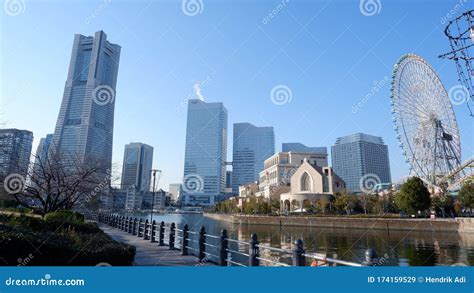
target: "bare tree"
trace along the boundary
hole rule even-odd
[[[15,199],[23,206],[35,209],[38,212],[43,215],[50,212],[61,210],[69,210],[80,205],[87,206],[87,203],[96,202],[101,194],[107,193],[110,185],[110,171],[106,163],[90,159],[82,161],[75,155],[60,153],[51,147],[47,156],[41,158],[39,154],[35,154],[33,162],[28,168],[28,170],[18,170],[26,172],[28,181],[27,187],[18,192],[12,194]]]

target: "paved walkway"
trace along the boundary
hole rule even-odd
[[[206,263],[200,264],[195,256],[189,255],[185,256],[181,255],[181,251],[177,250],[169,250],[168,246],[158,246],[158,243],[152,243],[148,240],[145,240],[136,236],[104,224],[99,224],[100,229],[112,237],[113,239],[136,247],[136,253],[133,265],[138,266],[208,266],[214,264]]]

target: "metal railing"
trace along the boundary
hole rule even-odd
[[[201,227],[199,231],[190,231],[188,225],[184,225],[182,229],[177,228],[175,223],[165,224],[165,222],[158,223],[154,220],[152,221],[111,214],[98,214],[98,222],[106,224],[131,234],[149,241],[153,243],[157,242],[159,246],[167,246],[171,250],[180,250],[182,255],[193,255],[197,257],[200,263],[210,262],[222,266],[260,266],[261,262],[275,266],[306,266],[308,263],[313,266],[352,266],[356,267],[365,266],[375,266],[378,264],[376,252],[370,248],[365,251],[365,261],[362,263],[358,263],[342,260],[335,258],[329,258],[324,255],[315,253],[307,253],[304,249],[303,241],[299,239],[295,241],[295,248],[291,249],[279,248],[260,244],[257,234],[252,234],[249,241],[228,238],[227,230],[223,229],[220,236],[208,234],[204,226]],[[283,256],[292,257],[291,265],[283,262],[262,257],[260,252],[265,250]],[[241,246],[248,247],[248,253],[239,250],[239,248],[231,248],[232,243],[235,246]],[[244,259],[247,263],[237,261],[237,258]]]

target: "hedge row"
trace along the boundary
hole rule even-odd
[[[0,216],[0,265],[40,265],[44,266],[51,265],[93,266],[103,262],[112,265],[131,265],[135,255],[135,247],[123,244],[114,240],[98,228],[95,223],[82,223],[65,221],[58,219],[45,220],[26,216],[17,217],[7,216]]]

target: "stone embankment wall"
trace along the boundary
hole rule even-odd
[[[356,218],[334,217],[296,217],[298,216],[284,217],[254,216],[248,215],[234,215],[206,213],[204,216],[217,220],[231,222],[235,224],[262,225],[302,226],[313,227],[345,228],[350,229],[370,229],[393,230],[403,231],[406,230],[413,231],[454,232],[454,231],[474,233],[474,218],[437,219],[400,219],[378,218]]]

